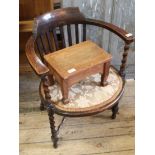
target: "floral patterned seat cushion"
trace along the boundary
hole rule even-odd
[[[107,82],[108,82],[108,85],[103,87],[104,86],[100,86],[101,79],[101,75],[100,74],[96,74],[86,78],[86,79],[81,81],[78,83],[73,85],[69,90],[69,100],[70,100],[68,104],[63,104],[61,100],[62,99],[62,95],[60,87],[58,83],[55,83],[53,86],[49,87],[50,91],[51,99],[55,104],[55,106],[62,110],[71,111],[79,111],[90,110],[95,107],[99,107],[109,103],[115,99],[119,94],[122,89],[123,83],[122,79],[121,78],[118,74],[116,70],[112,68],[110,68],[110,70]]]

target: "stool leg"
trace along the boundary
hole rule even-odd
[[[116,118],[116,114],[118,113],[119,107],[118,106],[119,102],[117,102],[112,108],[112,114],[111,118],[114,119]]]
[[[69,103],[68,94],[68,85],[66,80],[65,79],[62,83],[61,88],[63,99],[64,104],[65,104]]]
[[[50,124],[51,132],[52,135],[51,138],[53,142],[53,147],[56,148],[57,148],[58,145],[57,144],[58,141],[57,132],[55,128],[54,114],[54,112],[52,108],[49,108],[48,111],[49,120]]]
[[[104,64],[103,69],[103,74],[101,76],[101,86],[106,86],[108,84],[107,79],[109,74],[110,62],[108,62]]]

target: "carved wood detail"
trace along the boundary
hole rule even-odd
[[[125,71],[128,54],[129,48],[129,43],[126,43],[124,47],[123,57],[121,62],[122,62],[121,66],[120,67],[120,71],[119,72],[122,78],[125,79]]]
[[[52,138],[54,148],[57,148],[57,140],[58,142],[57,132],[55,128],[54,113],[54,109],[52,105],[49,103],[51,103],[51,99],[50,92],[49,87],[48,89],[49,85],[48,76],[45,76],[42,78],[43,82],[43,86],[44,90],[45,98],[48,103],[49,104],[47,109],[48,113],[50,126],[51,130],[51,135],[52,133],[51,140]]]
[[[50,121],[51,135],[52,133],[51,140],[52,138],[54,148],[57,148],[58,144],[57,146],[58,139],[57,132],[55,126],[54,115],[54,111],[51,105],[48,109],[49,123]]]

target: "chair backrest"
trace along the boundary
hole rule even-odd
[[[70,46],[73,44],[72,40],[72,36],[71,25],[74,25],[75,27],[75,35],[76,43],[79,43],[79,24],[82,24],[83,26],[83,30],[82,41],[85,41],[86,39],[86,31],[85,16],[78,10],[80,9],[76,7],[72,8],[70,7],[68,8],[58,9],[40,16],[36,18],[35,19],[34,23],[33,34],[35,38],[37,47],[39,52],[41,56],[50,52],[61,49],[66,47],[65,36],[66,35],[67,35],[69,47]],[[60,47],[58,39],[57,32],[59,33],[62,41],[62,47]],[[68,27],[67,28],[67,33],[64,33],[64,26]]]
[[[121,64],[119,73],[124,79],[125,77],[125,72],[124,74],[130,43],[134,42],[134,37],[132,36],[126,36],[128,33],[124,30],[110,23],[105,23],[107,22],[87,18],[81,13],[78,7],[67,7],[69,8],[64,8],[55,10],[51,12],[44,14],[36,18],[35,17],[34,24],[33,33],[35,45],[36,50],[39,52],[42,60],[43,62],[44,60],[43,56],[49,53],[66,47],[67,42],[67,46],[71,46],[73,44],[78,43],[81,41],[85,41],[86,39],[86,25],[91,25],[104,28],[114,33],[119,36],[119,37],[125,41],[124,52],[123,52]],[[60,39],[62,42],[62,47],[60,46],[58,36],[58,32],[60,35]],[[79,33],[79,30],[79,24],[81,28]],[[75,30],[70,27],[74,26]],[[74,35],[74,43],[73,40],[72,35],[73,37]],[[79,39],[79,35],[81,33],[80,37]],[[64,32],[64,28],[66,28],[65,30]],[[74,33],[75,35],[72,34]]]

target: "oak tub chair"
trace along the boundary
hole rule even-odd
[[[116,115],[118,111],[118,104],[121,97],[123,95],[125,83],[125,68],[128,54],[129,46],[134,40],[133,36],[131,35],[128,36],[128,32],[112,24],[97,20],[85,18],[85,16],[81,13],[77,7],[69,7],[55,10],[35,18],[34,23],[33,35],[28,39],[25,50],[26,51],[26,55],[31,66],[36,73],[41,79],[39,90],[41,100],[40,109],[41,110],[47,109],[50,125],[52,137],[51,138],[55,149],[57,147],[58,137],[58,131],[65,117],[77,117],[88,116],[96,114],[104,111],[108,109],[112,109],[112,119],[115,119]],[[71,25],[75,25],[75,37],[76,43],[79,43],[79,32],[78,25],[82,23],[82,41],[86,41],[86,31],[87,25],[91,25],[103,28],[108,30],[112,32],[121,38],[125,42],[124,51],[121,62],[120,71],[111,66],[108,81],[109,84],[103,89],[97,88],[100,86],[91,85],[91,82],[97,78],[93,76],[87,79],[81,83],[79,83],[72,89],[70,93],[73,93],[76,99],[76,104],[70,104],[65,105],[61,103],[60,105],[56,102],[61,100],[61,91],[58,90],[59,88],[58,84],[55,84],[54,79],[47,66],[44,60],[43,56],[51,52],[53,52],[66,47],[65,35],[68,35],[68,42],[70,47],[72,44]],[[87,99],[89,104],[85,104],[85,96],[83,95],[85,90],[82,90],[81,84],[86,86],[85,83],[91,87],[90,89],[98,92],[92,92],[98,97]],[[54,118],[54,114],[57,114],[63,116],[62,121],[56,130]],[[56,31],[59,31],[61,35],[62,47],[60,47],[57,36]],[[76,91],[78,88],[81,93],[81,98],[83,98],[83,103],[77,99],[79,95],[76,95]],[[63,26],[67,26],[67,33],[64,33]],[[95,98],[101,98],[97,103]],[[39,55],[36,54],[38,51]]]

